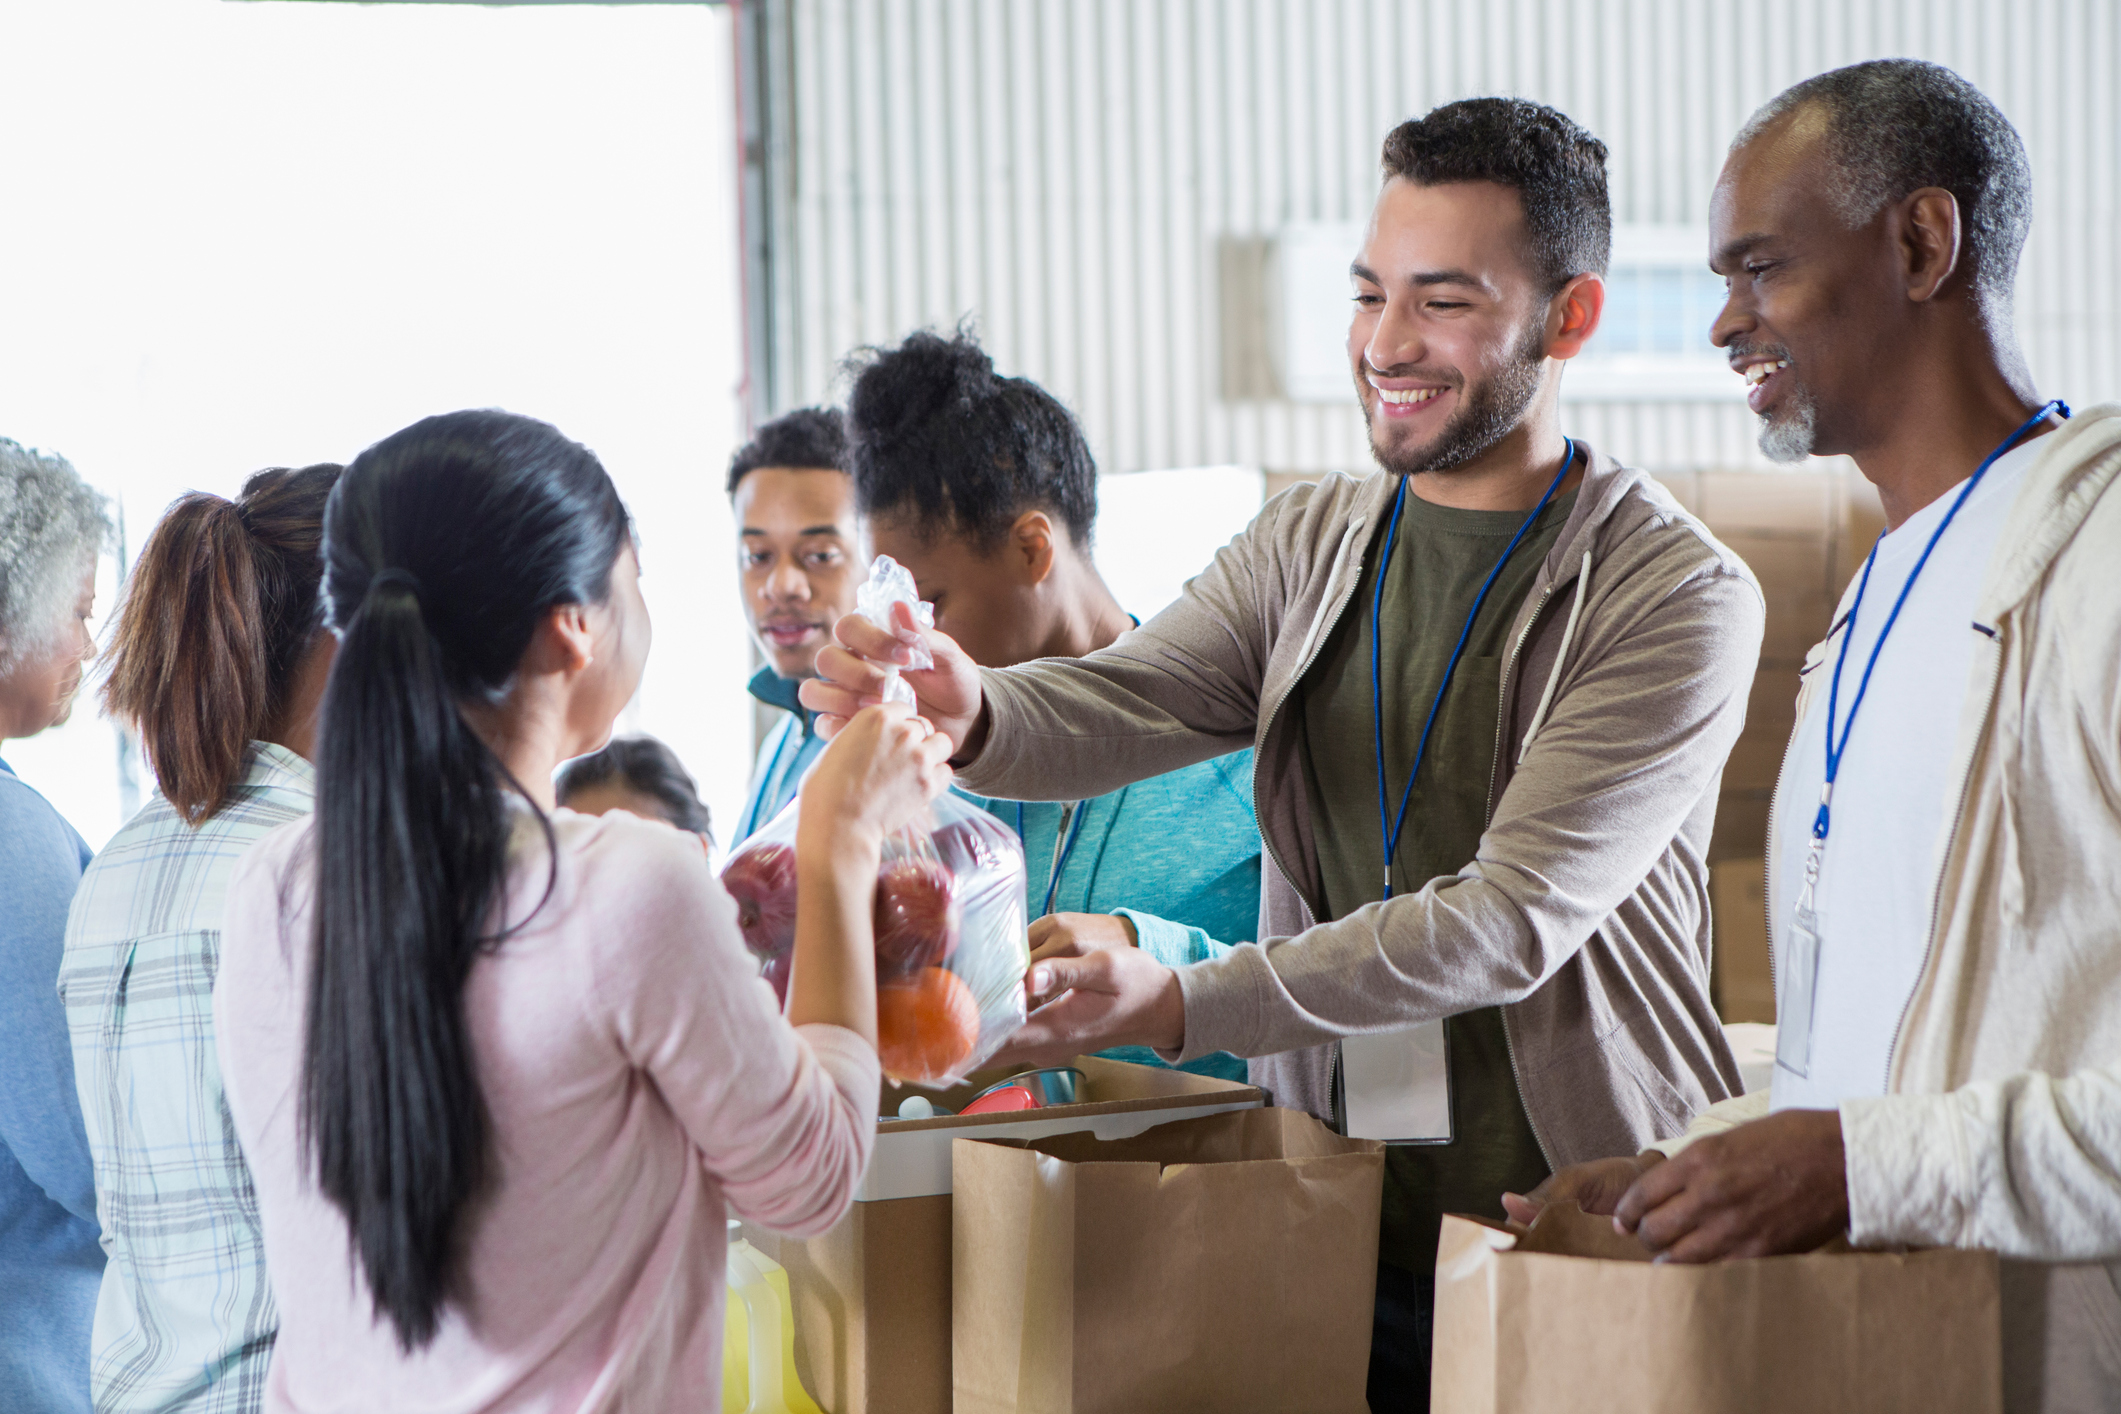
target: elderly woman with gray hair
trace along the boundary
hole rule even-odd
[[[0,1078],[0,1332],[0,1410],[87,1411],[90,1328],[103,1267],[91,1160],[75,1088],[66,1022],[56,988],[69,905],[92,852],[52,806],[0,760]],[[86,624],[93,608],[95,563],[111,532],[102,497],[85,485],[67,461],[0,438],[0,741],[31,736],[66,720],[93,646]]]

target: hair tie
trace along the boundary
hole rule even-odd
[[[403,587],[417,599],[422,596],[422,587],[416,575],[404,568],[392,567],[377,572],[371,576],[365,597],[373,596],[378,590],[388,586]]]

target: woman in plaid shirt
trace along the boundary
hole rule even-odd
[[[96,1411],[256,1411],[277,1327],[252,1182],[224,1099],[213,1034],[211,996],[219,960],[224,891],[238,858],[262,835],[313,810],[313,721],[335,641],[321,626],[318,597],[323,509],[341,469],[325,465],[255,474],[235,501],[196,492],[174,503],[142,549],[118,616],[105,707],[139,730],[161,789],[87,868],[71,908],[61,982],[107,1260],[94,1319],[89,1384]]]

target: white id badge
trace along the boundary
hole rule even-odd
[[[1821,940],[1818,915],[1802,900],[1794,909],[1782,980],[1783,988],[1777,1004],[1777,1064],[1799,1077],[1808,1077],[1810,1042]]]
[[[1340,1043],[1345,1132],[1349,1137],[1411,1143],[1448,1143],[1452,1139],[1449,1076],[1444,1027],[1440,1019],[1396,1032],[1350,1038]]]

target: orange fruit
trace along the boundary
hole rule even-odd
[[[879,1053],[883,1069],[896,1079],[919,1082],[937,1081],[954,1074],[973,1053],[979,1037],[980,1021],[977,1003],[969,987],[954,974],[938,966],[923,967],[907,981],[880,985],[877,992]]]

